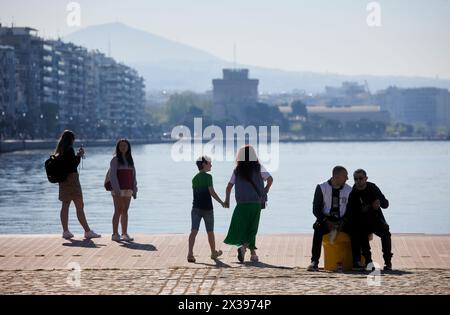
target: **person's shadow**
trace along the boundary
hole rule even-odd
[[[128,242],[120,241],[121,245],[119,246],[134,250],[149,251],[157,251],[157,249],[154,245],[150,244],[144,244],[133,242]]]
[[[77,240],[71,239],[67,240],[71,243],[63,243],[62,246],[73,247],[93,248],[98,248],[106,246],[107,245],[102,244],[98,244],[94,243],[91,239]]]
[[[256,262],[246,261],[243,263],[238,263],[246,267],[266,268],[283,269],[287,270],[291,270],[295,268],[284,266],[279,266],[268,264],[260,261]]]
[[[192,264],[208,266],[207,267],[225,268],[232,268],[232,266],[225,263],[218,259],[216,259],[214,260],[215,264],[203,263],[196,263],[198,262],[192,263]]]

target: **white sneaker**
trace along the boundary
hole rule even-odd
[[[122,234],[121,238],[123,241],[130,242],[134,241],[134,238],[131,237],[127,234]]]
[[[85,232],[85,235],[84,235],[86,239],[99,238],[101,237],[101,235],[96,233],[92,230],[88,231],[90,232]]]
[[[112,241],[120,242],[121,240],[121,238],[119,234],[113,234],[111,238]]]
[[[70,239],[74,237],[74,235],[69,231],[65,231],[64,233],[63,231],[62,238],[66,239]]]

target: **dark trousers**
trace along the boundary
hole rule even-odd
[[[326,221],[320,224],[316,222],[313,227],[314,231],[312,247],[312,255],[311,262],[318,262],[321,256],[322,242],[323,236],[330,232]],[[344,226],[341,231],[346,233],[350,235],[352,247],[352,251],[353,257],[360,257],[361,247],[357,241],[354,246],[353,238],[356,235],[349,230],[349,229]]]
[[[358,256],[358,258],[362,252],[367,264],[372,261],[370,244],[368,239],[368,235],[372,233],[376,235],[381,238],[383,256],[385,264],[391,264],[392,253],[391,236],[389,226],[383,216],[382,214],[374,219],[369,227],[360,226],[352,229],[352,245],[354,241],[355,250],[353,250],[353,244],[352,246],[352,250],[354,257]]]

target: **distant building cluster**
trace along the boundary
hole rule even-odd
[[[71,43],[65,43],[60,40],[46,40],[38,36],[35,29],[24,27],[4,27],[0,25],[0,119],[4,136],[17,136],[18,131],[29,137],[54,136],[56,132],[66,128],[76,129],[80,136],[99,138],[124,134],[128,136],[139,136],[140,128],[143,123],[143,117],[145,97],[145,87],[143,78],[133,69],[114,60],[97,51],[91,51]]]
[[[433,129],[446,127],[450,127],[450,94],[449,90],[437,88],[409,88],[405,89],[392,87],[377,93],[376,98],[382,109],[388,111],[391,115],[393,121],[409,124],[420,124]]]

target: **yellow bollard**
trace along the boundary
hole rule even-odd
[[[323,236],[322,243],[324,250],[324,269],[330,271],[347,271],[351,270],[353,265],[352,258],[351,243],[349,235],[343,232],[338,232],[334,240],[334,242],[330,242],[330,233]]]

